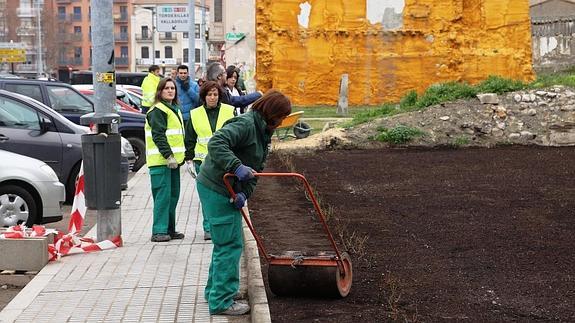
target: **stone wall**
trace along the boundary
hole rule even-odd
[[[258,88],[276,88],[290,96],[296,105],[337,104],[341,74],[349,74],[349,101],[351,105],[374,105],[397,101],[409,90],[424,91],[430,84],[454,80],[475,83],[491,75],[499,75],[527,81],[533,78],[530,30],[529,5],[527,1],[501,0],[468,1],[458,0],[391,0],[385,1],[365,0],[256,0],[257,72]]]

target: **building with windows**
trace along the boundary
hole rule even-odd
[[[91,68],[92,62],[91,21],[91,13],[90,0],[45,0],[48,7],[53,16],[47,24],[51,29],[51,33],[46,35],[46,48],[48,52],[48,64],[59,70],[60,74],[77,70],[87,70]],[[133,7],[132,0],[113,0],[114,41],[115,63],[116,71],[130,71],[130,61],[131,55],[130,42],[131,28],[130,24]]]
[[[159,31],[156,24],[157,20],[156,14],[159,6],[158,1],[134,0],[134,12],[131,23],[132,27],[132,46],[134,53],[130,66],[133,71],[147,71],[150,65],[155,64],[162,68],[162,74],[166,75],[170,73],[171,69],[175,68],[179,65],[184,64],[190,66],[188,59],[189,59],[190,36],[188,32],[173,32]],[[194,34],[195,52],[195,68],[197,76],[201,75],[201,59],[202,37],[201,32],[202,12],[202,8],[200,4],[196,2],[195,11],[195,23]],[[178,0],[176,1],[170,1],[169,5],[188,6],[188,0]],[[209,11],[206,7],[206,15],[209,15]]]
[[[6,72],[14,72],[14,74],[26,77],[33,77],[44,73],[44,60],[40,54],[44,54],[39,49],[40,35],[42,31],[40,27],[44,5],[44,0],[0,0],[0,42],[4,45],[12,43],[19,48],[24,48],[26,52],[26,58],[25,62],[11,63],[1,63],[0,70]]]

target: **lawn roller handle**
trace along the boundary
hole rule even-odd
[[[307,192],[310,197],[315,209],[332,246],[338,258],[338,264],[342,266],[341,261],[342,257],[338,249],[334,239],[328,227],[324,217],[312,191],[311,187],[306,179],[303,175],[296,173],[254,173],[254,175],[260,177],[294,177],[300,179],[303,183]],[[245,221],[257,242],[258,247],[268,262],[270,258],[266,251],[260,238],[255,231],[251,222],[243,208],[240,211]],[[224,183],[231,195],[231,198],[234,199],[236,195],[227,177],[234,177],[235,175],[231,173],[228,173],[223,176]]]

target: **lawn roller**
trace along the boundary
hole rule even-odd
[[[339,251],[309,184],[303,175],[296,173],[253,173],[259,177],[290,177],[299,179],[304,185],[307,192],[310,197],[320,221],[328,237],[333,250],[314,253],[305,253],[298,251],[287,251],[277,255],[267,253],[262,241],[256,232],[244,209],[240,210],[243,217],[249,229],[255,238],[258,248],[268,264],[268,281],[271,291],[277,296],[308,296],[331,297],[346,297],[350,291],[352,284],[352,263],[348,253]],[[227,177],[236,176],[232,174],[224,174],[224,182],[232,197],[235,198],[235,193]]]

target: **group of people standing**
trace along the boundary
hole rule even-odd
[[[240,75],[235,67],[224,68],[220,63],[213,63],[207,69],[206,78],[200,86],[189,74],[187,65],[178,66],[176,78],[160,78],[158,65],[152,65],[142,85],[143,97],[142,110],[146,112],[146,154],[154,202],[152,235],[151,242],[165,242],[174,239],[184,239],[184,234],[176,231],[176,209],[180,192],[180,167],[185,165],[188,173],[195,178],[203,216],[204,240],[212,240],[213,250],[208,279],[204,294],[211,314],[242,315],[250,311],[249,304],[236,300],[239,289],[239,262],[243,247],[241,209],[254,191],[257,179],[254,173],[263,170],[273,132],[291,112],[291,104],[288,98],[278,91],[270,90],[264,95],[260,92],[243,95],[236,85]],[[222,178],[227,173],[234,173],[235,177],[231,182],[236,194],[232,200]],[[249,112],[244,109],[253,103]]]

